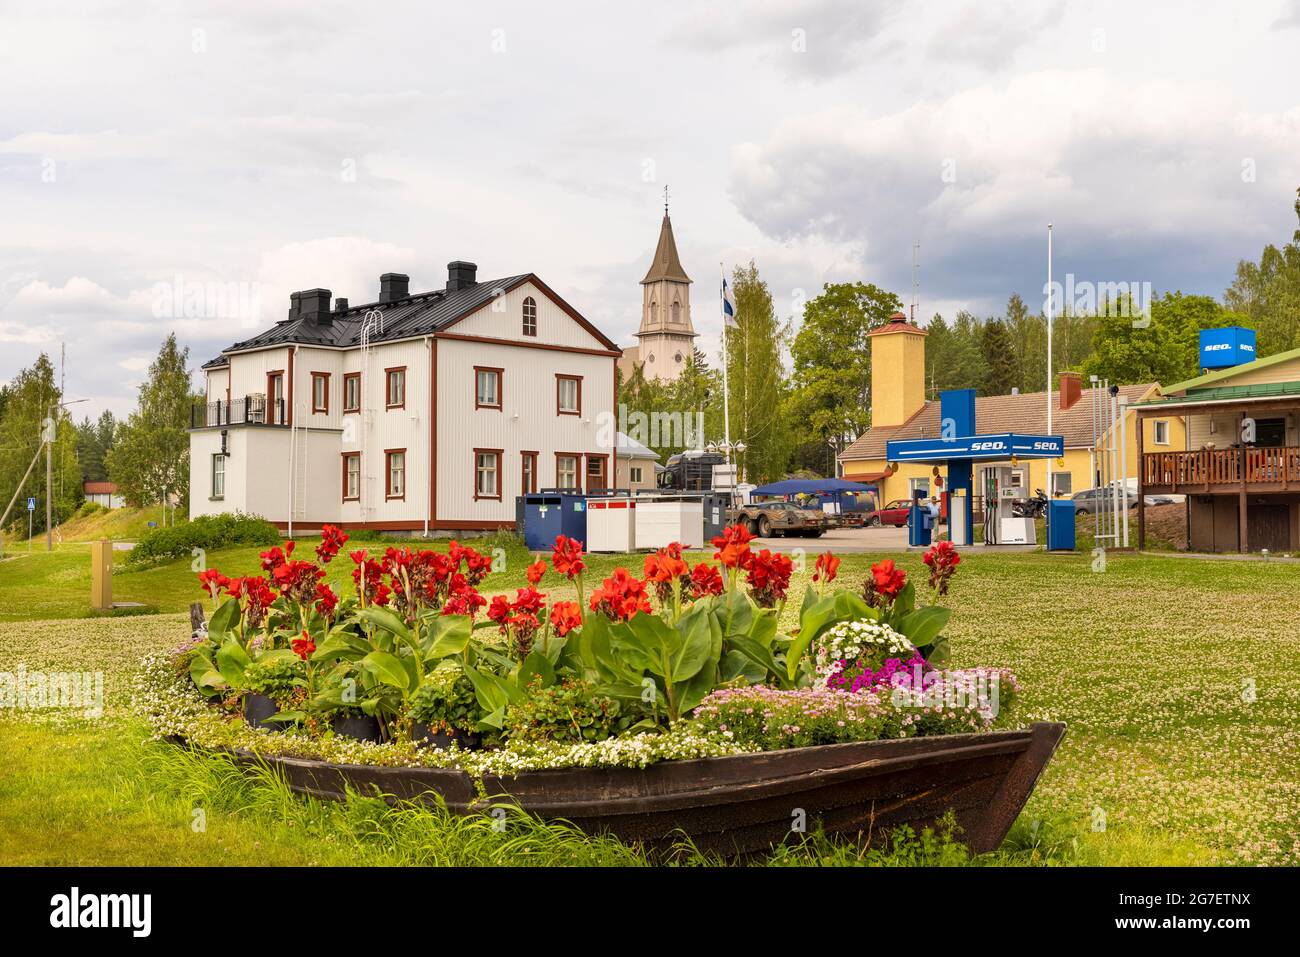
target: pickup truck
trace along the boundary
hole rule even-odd
[[[751,533],[761,537],[771,537],[775,535],[811,537],[820,537],[829,525],[825,516],[820,510],[805,509],[788,502],[765,502],[728,510],[728,524],[745,523]]]

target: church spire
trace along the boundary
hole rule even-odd
[[[647,284],[664,280],[688,283],[692,282],[685,273],[680,261],[667,208],[667,197],[665,194],[665,210],[654,258],[648,271],[641,283]]]

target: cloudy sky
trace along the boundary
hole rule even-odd
[[[618,341],[630,342],[639,317],[639,282],[654,248],[665,183],[705,349],[715,349],[717,264],[756,260],[786,317],[829,281],[867,279],[911,299],[912,243],[920,241],[921,314],[1000,310],[1010,292],[1041,303],[1047,221],[1054,221],[1057,273],[1221,295],[1238,260],[1291,237],[1300,158],[1300,3],[931,2],[838,0],[618,3],[337,3],[320,0],[59,3],[7,1],[0,12],[0,381],[66,342],[68,398],[90,398],[77,412],[130,411],[141,375],[168,330],[175,330],[198,364],[285,314],[291,290],[323,286],[358,303],[376,299],[380,272],[409,272],[414,290],[441,287],[448,260],[472,259],[485,279],[533,270]],[[186,315],[160,294],[162,288],[231,290],[220,316]]]

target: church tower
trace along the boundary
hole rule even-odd
[[[690,281],[681,264],[666,204],[654,258],[641,284],[643,289],[642,319],[637,334],[639,342],[635,359],[647,380],[672,381],[678,377],[692,354],[696,336],[691,318],[690,295]]]

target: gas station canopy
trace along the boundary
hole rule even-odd
[[[949,460],[1002,460],[1014,456],[1026,458],[1058,458],[1064,455],[1064,436],[1037,435],[1014,433],[962,436],[949,439],[937,438],[887,441],[886,460],[893,462],[943,463]]]

